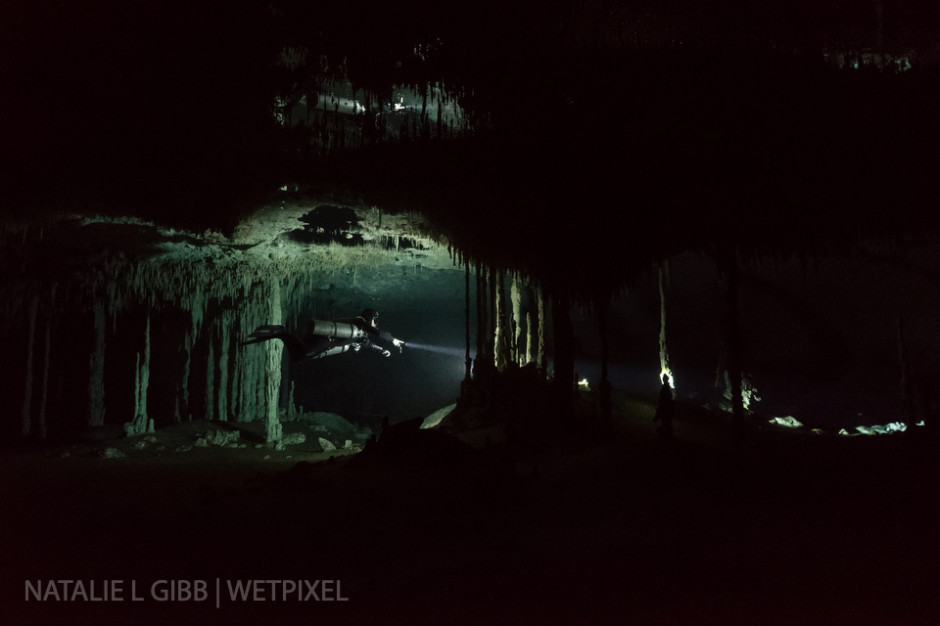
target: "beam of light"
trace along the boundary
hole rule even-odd
[[[404,347],[408,349],[415,349],[449,356],[460,357],[465,357],[466,351],[459,348],[411,342],[405,342]]]

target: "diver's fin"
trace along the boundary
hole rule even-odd
[[[307,356],[306,351],[306,346],[283,326],[277,325],[267,325],[258,327],[249,335],[249,339],[241,343],[241,345],[248,345],[262,342],[274,339],[281,339],[290,356],[293,361],[301,361]]]
[[[247,345],[261,342],[277,338],[282,338],[289,335],[285,327],[278,325],[264,325],[257,328],[249,334],[249,338],[240,345]]]

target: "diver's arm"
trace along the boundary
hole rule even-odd
[[[385,341],[389,342],[396,347],[401,351],[403,346],[406,345],[404,341],[397,339],[390,333],[386,331],[381,331],[378,336]]]
[[[360,344],[373,351],[381,353],[382,356],[387,357],[391,355],[390,351],[370,341],[366,341]]]

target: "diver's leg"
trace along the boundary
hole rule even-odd
[[[264,325],[256,328],[249,336],[258,340],[259,341],[275,338],[279,338],[289,333],[285,327],[281,325]]]
[[[265,325],[257,328],[249,335],[250,339],[241,344],[246,345],[263,342],[274,339],[278,339],[282,340],[292,360],[297,361],[304,359],[307,353],[307,350],[304,344],[290,333],[284,326],[276,325]]]
[[[327,353],[333,344],[331,340],[325,337],[312,335],[307,335],[304,339],[303,346],[304,354],[304,358],[309,359],[317,359],[327,356]]]
[[[290,356],[291,360],[295,362],[300,361],[307,357],[307,349],[303,342],[291,334],[287,334],[279,337],[283,340],[284,345]]]

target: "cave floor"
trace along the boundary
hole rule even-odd
[[[509,454],[492,429],[468,432],[461,436],[476,447],[466,455],[376,461],[374,456],[308,448],[174,448],[204,424],[157,430],[158,444],[104,459],[100,447],[14,453],[0,456],[2,603],[13,624],[139,623],[614,624],[906,624],[937,623],[940,611],[936,441],[926,433],[863,438],[821,437],[769,428],[750,428],[743,453],[730,450],[725,419],[693,410],[681,410],[670,446],[654,438],[651,401],[617,392],[613,436],[572,435]],[[124,597],[99,601],[26,599],[26,581],[98,581],[123,580]],[[248,580],[341,581],[339,592],[308,596],[233,598],[230,584]],[[206,581],[207,597],[161,600],[162,581]],[[589,416],[593,404],[582,397],[577,410]],[[140,601],[129,596],[132,580]]]

